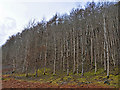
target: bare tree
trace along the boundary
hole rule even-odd
[[[73,50],[74,48],[73,53],[74,51],[73,56],[74,63],[73,68],[73,73],[75,73],[75,64],[76,66],[75,62],[76,64],[75,59],[75,31],[73,27]]]
[[[103,14],[104,26],[104,37],[106,45],[106,49],[107,57],[107,78],[109,78],[109,57],[108,44],[106,31],[106,23],[105,18],[105,14]]]

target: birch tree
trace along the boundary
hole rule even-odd
[[[109,78],[109,56],[108,45],[107,36],[106,27],[105,14],[103,14],[104,27],[104,40],[106,41],[104,41],[106,45],[106,49],[107,57],[107,78]]]

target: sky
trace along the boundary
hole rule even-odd
[[[77,8],[79,4],[83,5],[84,6],[86,2],[90,1],[94,1],[92,0],[61,0],[0,0],[0,46],[2,46],[10,36],[17,34],[17,33],[22,31],[27,26],[29,21],[35,19],[38,21],[40,21],[44,18],[48,21],[56,12],[60,14],[61,15],[65,13],[69,14],[69,13],[72,9],[73,8]],[[104,0],[99,0],[100,1],[106,1]],[[98,0],[97,0],[93,0],[97,2]],[[112,1],[114,0],[110,0],[108,1]]]

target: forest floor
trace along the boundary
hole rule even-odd
[[[115,87],[107,86],[101,86],[97,84],[86,84],[76,85],[72,85],[64,84],[60,85],[54,84],[56,85],[49,83],[42,83],[36,82],[24,81],[12,79],[8,79],[10,80],[3,80],[2,83],[2,88],[113,88]]]
[[[120,76],[120,75],[114,74],[114,76],[111,72],[110,77],[111,78],[107,79],[105,74],[107,74],[103,72],[103,69],[99,69],[96,74],[95,76],[94,71],[84,73],[84,76],[81,76],[81,74],[76,74],[70,73],[68,77],[66,74],[67,73],[60,73],[60,72],[55,75],[50,74],[49,71],[51,70],[47,69],[45,70],[47,71],[46,75],[43,75],[43,69],[39,70],[38,71],[38,77],[33,76],[36,74],[31,74],[30,72],[27,78],[25,74],[3,74],[1,80],[2,78],[2,88],[117,88],[119,87],[118,82],[118,76]],[[107,81],[107,83],[104,82]],[[114,71],[113,73],[115,73]]]

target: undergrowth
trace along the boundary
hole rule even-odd
[[[55,85],[67,83],[69,85],[78,85],[78,83],[87,84],[91,84],[89,83],[97,84],[102,86],[106,86],[108,84],[104,84],[104,81],[107,80],[106,73],[105,73],[103,68],[99,69],[98,70],[95,75],[94,70],[88,72],[84,72],[84,76],[81,76],[81,73],[77,74],[78,73],[72,74],[74,73],[70,72],[68,77],[66,74],[66,72],[61,73],[57,72],[56,71],[56,75],[54,75],[52,74],[50,69],[46,68],[45,67],[46,71],[45,76],[44,73],[44,68],[40,69],[38,69],[38,77],[34,77],[35,75],[35,73],[28,73],[28,76],[32,78],[32,80],[27,79],[27,81],[38,82],[43,83],[41,82],[46,83],[48,83],[55,84]],[[109,81],[110,85],[107,86],[119,87],[118,86],[118,77],[120,77],[120,75],[116,75],[112,74],[112,73],[116,72],[114,71],[110,73],[108,81]],[[24,77],[27,75],[25,74],[14,74],[14,76],[19,77]],[[8,80],[10,79],[5,79],[4,77],[4,80]],[[116,69],[117,71],[117,68]]]

